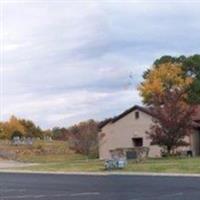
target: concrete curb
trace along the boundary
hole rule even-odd
[[[107,176],[111,175],[118,176],[149,176],[166,177],[199,177],[200,179],[200,174],[181,173],[158,173],[140,172],[74,172],[56,172],[42,171],[38,171],[20,170],[5,170],[1,169],[0,172],[1,173],[9,173],[26,174],[41,174],[62,175],[82,175],[99,176]]]
[[[110,174],[117,175],[125,175],[140,176],[151,176],[166,177],[199,177],[200,179],[200,174],[196,174],[184,173],[158,173],[142,172],[124,172],[116,173],[111,172]]]
[[[109,175],[108,173],[100,172],[72,172],[74,171],[70,172],[61,172],[63,171],[58,172],[44,171],[38,171],[22,170],[6,170],[2,169],[1,168],[0,173],[9,173],[24,174],[44,174],[59,175],[85,175],[102,176]]]

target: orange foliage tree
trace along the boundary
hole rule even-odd
[[[188,87],[192,84],[193,80],[192,77],[185,77],[182,69],[179,64],[165,63],[166,64],[162,64],[157,67],[155,67],[151,70],[149,72],[145,78],[145,79],[139,86],[140,95],[143,97],[143,102],[147,104],[152,104],[152,102],[153,98],[156,94],[157,98],[161,98],[165,92],[165,90],[172,90],[178,88],[181,90],[185,90],[186,91]]]
[[[144,80],[139,86],[140,95],[143,97],[143,102],[151,108],[154,115],[153,121],[154,122],[147,133],[151,139],[153,144],[159,145],[165,149],[169,155],[174,149],[180,146],[189,145],[186,141],[186,137],[190,134],[192,127],[192,117],[195,111],[195,107],[187,103],[188,89],[193,82],[193,78],[184,76],[184,73],[180,64],[165,63],[158,66],[153,66],[153,68],[149,71]]]

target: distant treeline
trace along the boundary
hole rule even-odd
[[[33,138],[34,137],[41,138],[41,139],[48,135],[49,137],[51,134],[50,130],[43,130],[32,121],[31,120],[21,119],[14,116],[12,116],[9,120],[4,122],[0,122],[0,139],[11,139],[16,136],[21,137],[29,137]]]
[[[83,154],[87,156],[91,156],[96,157],[98,156],[98,136],[99,126],[102,124],[94,120],[90,120],[76,124],[67,128],[63,127],[62,128],[58,127],[46,130],[41,129],[40,127],[36,125],[33,121],[25,119],[21,119],[14,116],[12,116],[9,120],[4,122],[0,122],[0,139],[2,140],[4,139],[11,140],[15,137],[18,137],[23,138],[21,137],[29,138],[27,137],[34,138],[38,138],[42,139],[46,137],[50,137],[54,140],[57,140],[68,141],[70,148],[74,150],[75,152]]]
[[[72,126],[68,127],[55,127],[51,129],[44,130],[34,123],[33,121],[25,119],[17,118],[16,116],[12,116],[9,120],[4,122],[0,122],[0,139],[11,139],[15,136],[24,137],[41,138],[41,139],[45,137],[45,136],[49,136],[53,138],[51,139],[58,140],[68,140],[71,134],[75,134],[79,131],[85,130],[85,126],[89,126],[89,130],[94,124],[97,130],[100,123],[95,121],[96,120],[90,120],[83,122],[81,122]]]

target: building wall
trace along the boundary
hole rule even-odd
[[[149,129],[153,122],[151,116],[145,113],[138,110],[135,110],[125,116],[114,123],[109,123],[105,126],[102,129],[100,133],[104,135],[104,136],[99,143],[99,151],[100,159],[110,159],[111,157],[110,150],[118,149],[123,148],[133,148],[133,145],[132,138],[142,137],[143,139],[143,146],[148,147],[149,147],[150,151],[149,152],[149,157],[160,157],[161,155],[161,149],[159,146],[155,145],[151,145],[151,141],[148,137],[146,133]],[[185,151],[192,150],[194,156],[199,155],[200,155],[200,135],[199,131],[195,130],[194,129],[194,133],[188,137],[188,135],[185,139],[186,142],[190,143],[190,145],[185,147],[181,147],[176,150],[180,151]],[[139,112],[139,118],[135,120],[135,112]]]
[[[191,145],[190,147],[192,151],[194,156],[196,156],[200,155],[200,131],[196,129],[196,131],[195,129],[191,136]]]
[[[103,127],[100,134],[104,133],[104,138],[100,141],[100,145],[99,149],[100,159],[109,159],[111,158],[110,151],[111,150],[118,148],[132,148],[133,146],[132,138],[137,137],[142,137],[143,139],[143,146],[148,147],[150,148],[149,157],[160,157],[160,147],[153,145],[154,146],[150,145],[151,141],[147,136],[146,131],[148,131],[152,123],[152,117],[149,115],[145,113],[138,110],[135,110],[114,123],[110,123]],[[135,120],[135,112],[139,112],[139,118]]]

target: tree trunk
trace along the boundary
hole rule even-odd
[[[167,155],[170,156],[171,154],[171,146],[167,146]]]

